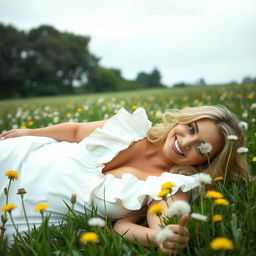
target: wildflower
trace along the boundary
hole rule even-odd
[[[71,203],[74,204],[76,203],[77,195],[76,194],[72,194],[71,197]]]
[[[48,205],[44,203],[40,203],[36,205],[34,209],[37,211],[40,211],[41,212],[47,209],[48,207]]]
[[[197,213],[191,213],[191,215],[190,216],[194,219],[201,221],[207,221],[208,217],[208,216]]]
[[[170,182],[165,182],[167,183],[164,183],[161,187],[162,190],[166,189],[170,189],[169,190],[173,188],[174,187],[174,183]]]
[[[97,234],[93,232],[85,232],[87,233],[83,233],[80,238],[80,242],[81,241],[86,244],[87,243],[97,243],[99,239]]]
[[[26,125],[22,125],[21,127],[20,125],[20,129],[26,129],[28,127]]]
[[[229,203],[226,199],[220,198],[216,199],[215,198],[214,204],[218,205],[222,205],[226,206],[230,204]]]
[[[149,211],[151,214],[155,214],[159,216],[161,215],[163,210],[163,206],[160,204],[156,204],[152,206],[151,206],[149,210]]]
[[[90,226],[103,227],[106,225],[105,219],[104,221],[102,218],[96,217],[92,217],[94,218],[90,218],[88,221],[88,225]]]
[[[256,160],[256,156],[255,155],[252,159],[252,160],[255,164]]]
[[[173,236],[174,234],[172,230],[166,227],[162,229],[157,232],[156,237],[156,241],[162,243],[166,242],[169,238]]]
[[[17,207],[15,204],[6,204],[6,205],[2,207],[2,211],[6,212],[10,212]]]
[[[31,119],[28,123],[28,126],[32,126],[34,123]]]
[[[201,184],[210,184],[212,181],[212,179],[210,175],[205,173],[200,173],[196,175],[196,180]]]
[[[248,112],[246,110],[242,115],[243,118],[247,118],[248,116]]]
[[[211,190],[210,190],[206,192],[205,197],[210,198],[216,198],[214,199],[219,198],[223,198],[223,194],[217,191]]]
[[[183,214],[190,213],[191,209],[190,204],[183,200],[175,200],[169,207],[167,211],[167,212],[170,217],[175,216],[182,216]]]
[[[228,140],[233,141],[234,141],[238,140],[238,136],[234,135],[229,135],[227,136]]]
[[[240,128],[244,130],[247,130],[248,128],[248,123],[247,123],[243,121],[242,120],[239,124]]]
[[[13,180],[14,179],[18,179],[19,174],[18,176],[18,174],[19,173],[13,170],[10,170],[4,173],[6,174],[4,175],[8,176],[9,179]]]
[[[213,181],[215,182],[219,181],[224,180],[223,176],[218,176],[214,178]]]
[[[160,197],[165,197],[169,192],[169,190],[167,189],[165,189],[160,192],[159,193],[157,196]]]
[[[139,107],[137,105],[133,105],[132,108],[134,110],[135,110]]]
[[[20,190],[19,188],[17,194],[19,195],[23,195],[27,193],[24,188],[20,188]]]
[[[78,107],[76,110],[76,112],[82,112],[82,108]]]
[[[214,239],[210,242],[210,245],[211,249],[216,250],[230,250],[234,248],[233,242],[229,239],[224,237],[218,237]]]
[[[215,214],[217,215],[213,215],[212,220],[214,222],[219,222],[223,220],[223,219],[222,215]]]
[[[253,103],[250,108],[253,110],[255,110],[256,108],[256,103]]]
[[[248,152],[248,148],[246,147],[240,147],[237,149],[237,153],[243,154],[241,153],[247,153]]]
[[[204,143],[200,143],[197,148],[198,148],[199,151],[203,154],[209,154],[212,150],[212,146],[211,144],[207,142],[202,142]]]
[[[247,95],[247,97],[250,101],[251,100],[254,98],[254,93],[252,91],[251,93]]]

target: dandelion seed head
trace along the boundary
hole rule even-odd
[[[247,153],[248,152],[248,148],[246,147],[240,147],[237,149],[237,153],[242,154],[243,153]]]
[[[162,228],[164,229],[159,230],[156,235],[156,240],[161,243],[165,242],[166,241],[175,234],[173,232],[171,229],[167,228]]]
[[[211,176],[209,174],[203,173],[199,173],[195,175],[197,181],[201,184],[211,184],[212,180]]]
[[[176,201],[172,202],[167,211],[167,212],[170,217],[177,216],[181,216],[187,213],[190,213],[191,209],[191,207],[189,203],[183,200],[174,200]]]
[[[96,217],[92,217],[94,218],[90,218],[88,221],[88,225],[91,226],[100,227],[104,227],[106,224],[105,220],[101,219],[103,218]]]
[[[202,214],[196,213],[191,213],[191,215],[190,216],[194,219],[201,221],[207,221],[208,217],[208,216]]]
[[[212,150],[212,146],[211,144],[207,142],[202,142],[204,143],[200,143],[197,147],[199,151],[203,154],[209,154]]]

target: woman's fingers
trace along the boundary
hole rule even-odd
[[[181,225],[184,226],[185,226],[189,217],[189,214],[184,214],[181,218]]]
[[[0,139],[4,139],[16,137],[22,136],[26,135],[27,129],[11,129],[13,130],[6,131],[0,134]]]

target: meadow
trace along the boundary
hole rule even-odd
[[[36,98],[0,101],[0,132],[15,128],[34,128],[48,126],[67,121],[83,122],[107,119],[123,107],[132,112],[139,107],[144,107],[150,120],[154,123],[159,121],[164,111],[173,108],[182,108],[186,106],[213,105],[219,104],[227,106],[230,110],[237,114],[240,119],[248,124],[248,129],[245,130],[246,136],[247,158],[252,175],[256,175],[256,84],[245,84],[243,85],[231,85],[144,90],[138,91],[71,96]],[[202,213],[202,205],[208,221],[200,221],[190,218],[187,224],[190,234],[189,248],[185,249],[181,255],[217,255],[256,256],[256,187],[255,182],[247,182],[239,181],[235,183],[228,182],[224,187],[222,180],[215,182],[215,189],[223,194],[229,205],[213,207],[212,200],[204,198],[201,203],[197,200],[191,202],[192,212]],[[67,207],[68,212],[63,223],[57,227],[49,226],[45,217],[40,228],[34,229],[22,236],[17,233],[13,244],[9,247],[5,239],[0,240],[0,255],[54,255],[58,256],[75,255],[164,255],[160,250],[152,247],[144,247],[137,241],[129,242],[112,230],[113,223],[107,219],[104,227],[94,227],[88,224],[88,220],[97,213],[97,209],[90,215],[77,216],[72,210],[72,202]],[[215,237],[225,237],[231,240],[233,245],[229,250],[215,250],[209,245]],[[81,234],[88,231],[95,232],[98,237],[98,243],[80,242]],[[213,221],[213,215],[221,215],[223,219]]]

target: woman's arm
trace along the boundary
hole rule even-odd
[[[101,121],[82,123],[68,122],[55,125],[43,128],[27,129],[15,129],[7,131],[1,134],[0,135],[0,139],[5,139],[14,137],[25,136],[37,136],[50,137],[59,141],[78,142],[92,133],[96,128],[100,128],[104,126],[105,120]]]
[[[114,226],[114,230],[125,237],[126,239],[131,240],[137,239],[145,246],[149,244],[149,240],[153,246],[159,247],[163,252],[170,252],[175,253],[176,247],[177,242],[179,242],[179,249],[184,249],[189,239],[189,232],[184,226],[186,223],[188,215],[184,215],[182,218],[182,227],[179,225],[168,225],[167,228],[169,228],[175,233],[166,244],[167,248],[166,248],[160,243],[156,240],[156,235],[160,228],[159,226],[160,222],[159,217],[156,216],[149,213],[149,210],[152,205],[159,203],[163,205],[164,211],[167,211],[166,202],[162,201],[152,201],[148,208],[144,207],[138,214],[117,220]],[[187,200],[187,194],[182,192],[183,191],[179,191],[172,196],[173,199],[169,198],[169,205],[173,200]],[[149,227],[145,227],[137,224],[136,223],[141,216],[147,213],[147,218]],[[182,232],[180,232],[180,228],[182,228]]]

